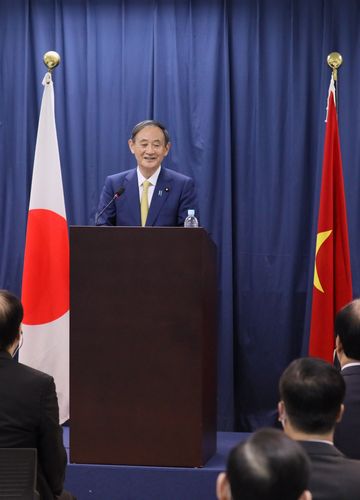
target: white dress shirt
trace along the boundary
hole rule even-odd
[[[139,200],[141,204],[141,200],[143,188],[143,181],[148,180],[151,184],[148,188],[148,206],[150,207],[151,202],[155,187],[156,184],[161,170],[161,165],[151,177],[147,179],[144,177],[140,171],[139,167],[137,167],[138,189],[139,187]]]

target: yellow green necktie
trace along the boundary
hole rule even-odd
[[[148,189],[151,184],[149,181],[145,180],[143,183],[143,189],[141,199],[141,222],[142,226],[145,226],[149,208],[148,199]]]

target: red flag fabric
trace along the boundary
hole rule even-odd
[[[329,89],[322,175],[315,259],[309,351],[310,355],[332,362],[335,342],[334,335],[334,321],[337,311],[352,299],[352,283],[345,196],[336,105],[334,81],[332,77]]]
[[[61,423],[69,419],[69,243],[58,145],[55,120],[53,84],[51,74],[47,73],[43,81],[44,89],[40,113],[33,172],[26,237],[22,291],[22,301],[24,308],[23,333],[23,345],[19,353],[19,361],[52,375],[55,381],[59,405]]]

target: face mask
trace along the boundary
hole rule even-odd
[[[20,339],[19,343],[12,354],[12,358],[14,358],[22,346],[23,344],[23,333],[21,330],[20,335]]]

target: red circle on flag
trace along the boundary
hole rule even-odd
[[[32,325],[48,323],[57,319],[69,310],[69,243],[67,222],[65,218],[52,211],[41,209],[33,209],[29,211],[26,238],[22,292],[22,301],[24,309],[24,324]]]

